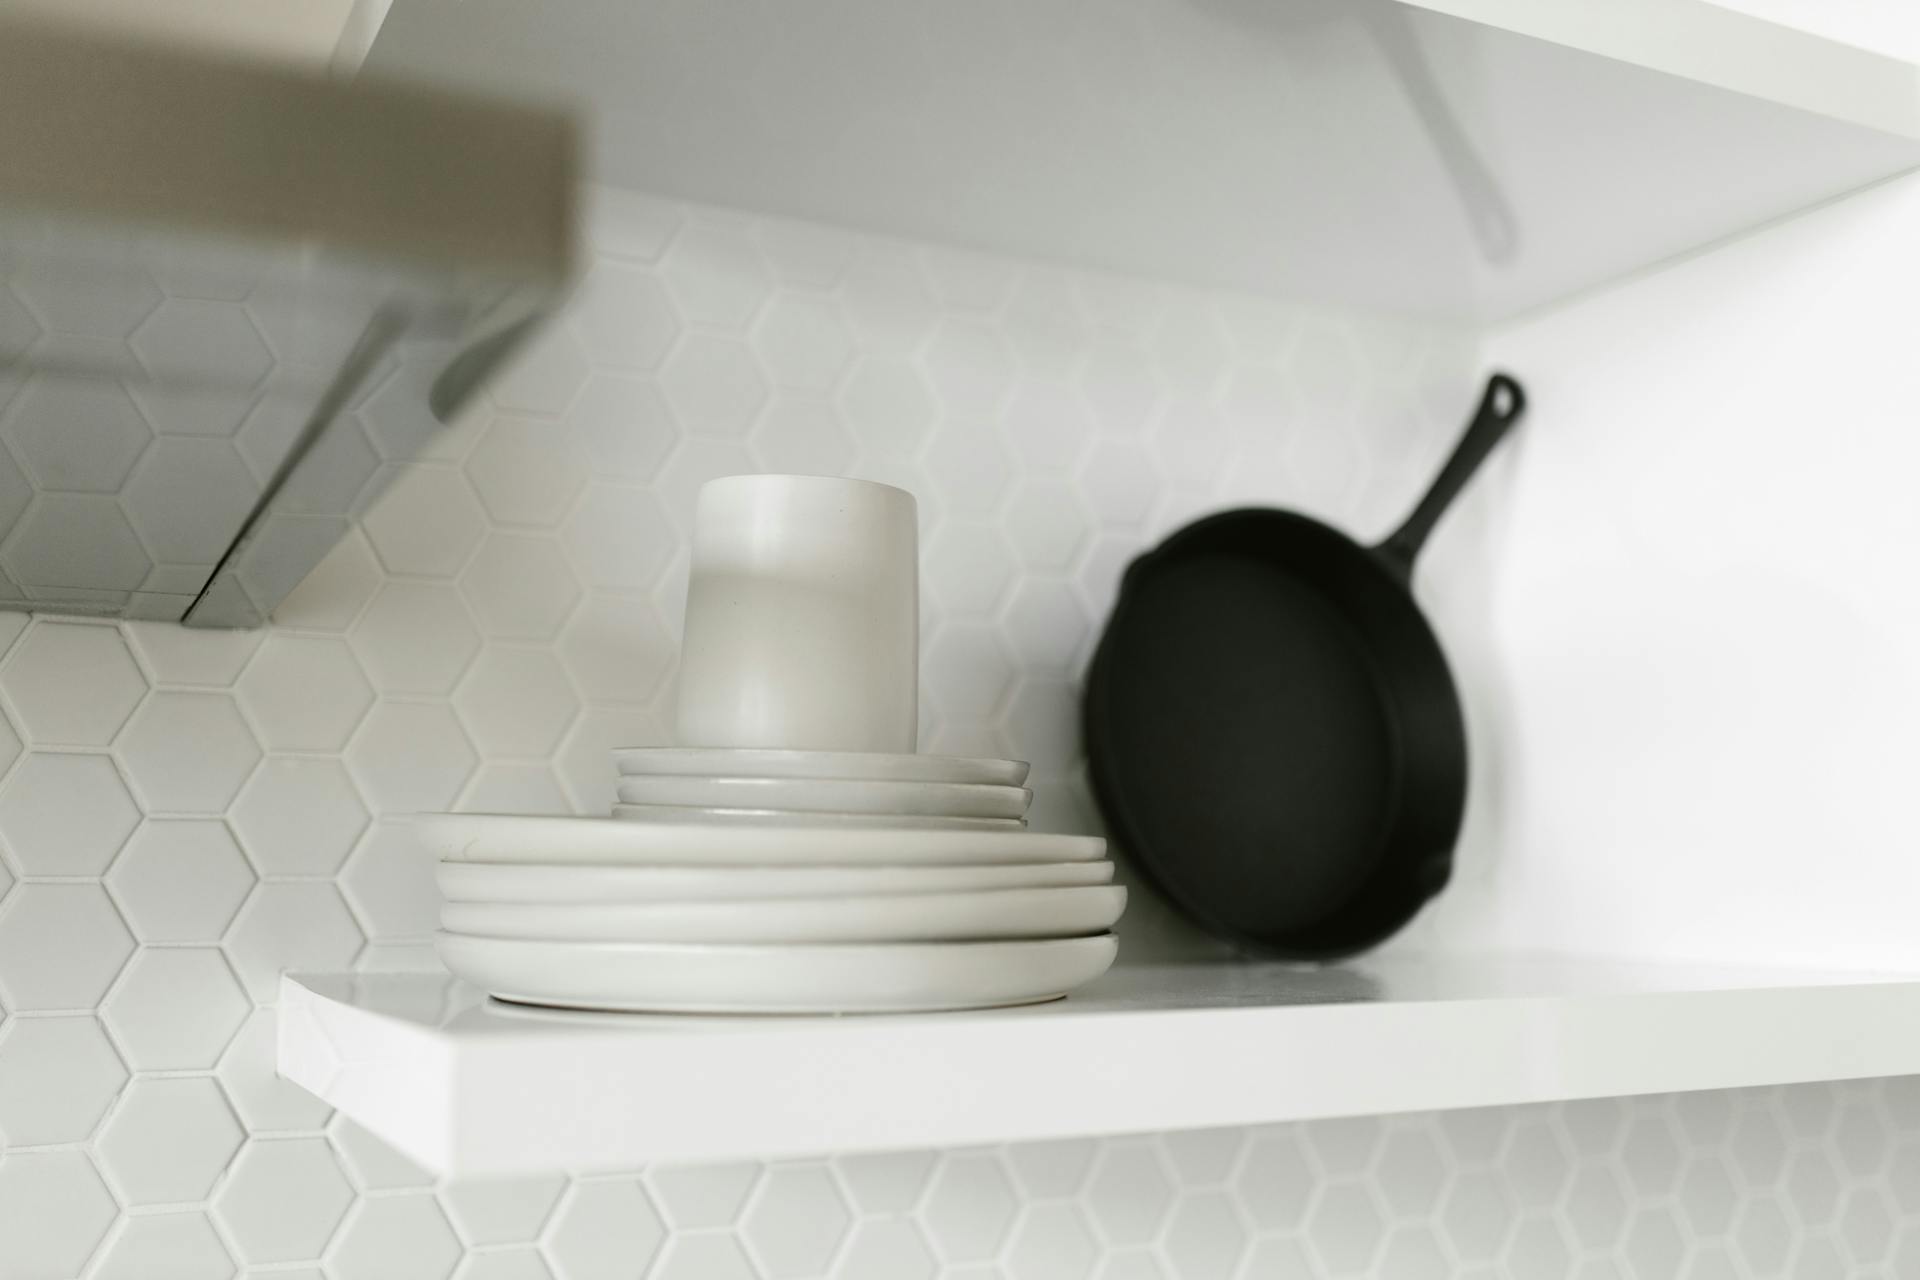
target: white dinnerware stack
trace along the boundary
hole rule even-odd
[[[928,1011],[1027,1003],[1056,998],[1108,969],[1125,900],[1099,838],[1029,832],[1025,763],[917,754],[917,520],[912,495],[881,484],[815,477],[738,475],[708,483],[698,498],[676,714],[677,746],[616,750],[617,799],[611,819],[429,814],[415,824],[435,856],[444,905],[438,949],[450,969],[503,999],[575,1008],[702,1013],[832,1013]]]

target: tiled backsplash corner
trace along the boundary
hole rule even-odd
[[[1478,351],[1468,335],[1191,292],[602,192],[591,217],[592,267],[564,320],[385,494],[261,634],[0,615],[0,1004],[0,1275],[178,1280],[234,1274],[472,1280],[728,1277],[1467,1275],[1773,1275],[1785,1266],[1887,1275],[1898,1213],[1920,1211],[1920,1099],[1904,1084],[1831,1086],[1192,1134],[467,1186],[434,1181],[270,1071],[276,974],[426,964],[437,903],[427,866],[388,816],[428,808],[602,812],[611,799],[608,747],[664,740],[693,491],[709,476],[766,469],[858,475],[906,485],[922,502],[924,747],[1033,759],[1039,826],[1094,825],[1075,744],[1075,682],[1126,559],[1193,514],[1242,501],[1302,506],[1366,535],[1383,530],[1432,470],[1474,394]],[[354,427],[373,441],[413,430],[419,397],[404,364],[358,407]],[[1129,944],[1179,945],[1182,936],[1142,900],[1128,917]],[[1429,584],[1445,619],[1449,585]]]

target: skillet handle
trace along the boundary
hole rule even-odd
[[[1405,577],[1410,575],[1416,557],[1436,523],[1526,408],[1526,396],[1517,381],[1502,372],[1491,375],[1475,416],[1437,478],[1402,525],[1374,549],[1377,553]]]

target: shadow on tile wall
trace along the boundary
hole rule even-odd
[[[1075,737],[1075,682],[1126,559],[1191,515],[1242,501],[1298,505],[1368,535],[1395,517],[1448,445],[1479,371],[1471,338],[1412,325],[1158,287],[605,192],[591,222],[594,263],[566,317],[468,417],[403,474],[261,635],[0,615],[0,1005],[0,1277],[199,1277],[262,1267],[279,1276],[488,1280],[788,1276],[1621,1275],[1873,1274],[1890,1257],[1898,1214],[1920,1211],[1920,1099],[1905,1087],[1864,1085],[1053,1145],[499,1185],[441,1186],[270,1072],[271,1000],[279,971],[420,966],[438,907],[428,868],[387,816],[422,809],[603,812],[612,797],[608,747],[664,740],[693,491],[709,476],[760,469],[855,474],[908,486],[921,500],[925,572],[924,747],[1034,760],[1037,826],[1093,828]],[[403,362],[358,406],[345,456],[384,457],[420,430],[416,378]],[[1134,953],[1195,946],[1144,901],[1127,920]]]

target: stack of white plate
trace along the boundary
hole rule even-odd
[[[1112,927],[1126,903],[1099,838],[1029,832],[1013,817],[997,825],[906,826],[894,815],[875,815],[884,825],[726,818],[692,821],[449,815],[417,818],[416,829],[435,856],[444,901],[439,951],[450,969],[505,1000],[578,1008],[691,1013],[837,1013],[926,1011],[1022,1004],[1056,998],[1107,970],[1115,955]],[[697,753],[623,753],[621,763],[671,761]],[[944,761],[950,767],[1020,766],[1016,762]]]
[[[674,727],[681,746],[615,750],[618,801],[610,818],[424,816],[417,827],[435,854],[444,902],[439,948],[447,967],[503,999],[554,1006],[655,1012],[816,1013],[924,1011],[1031,1003],[1056,998],[1107,970],[1116,953],[1112,929],[1125,903],[1100,839],[1029,832],[1026,763],[917,754],[917,512],[910,493],[869,482],[805,476],[735,476],[708,482],[697,500]]]
[[[625,748],[613,752],[619,776],[614,816],[622,820],[743,824],[998,830],[1023,828],[1033,793],[1023,786],[1029,767],[1023,761],[926,755],[739,748]]]

